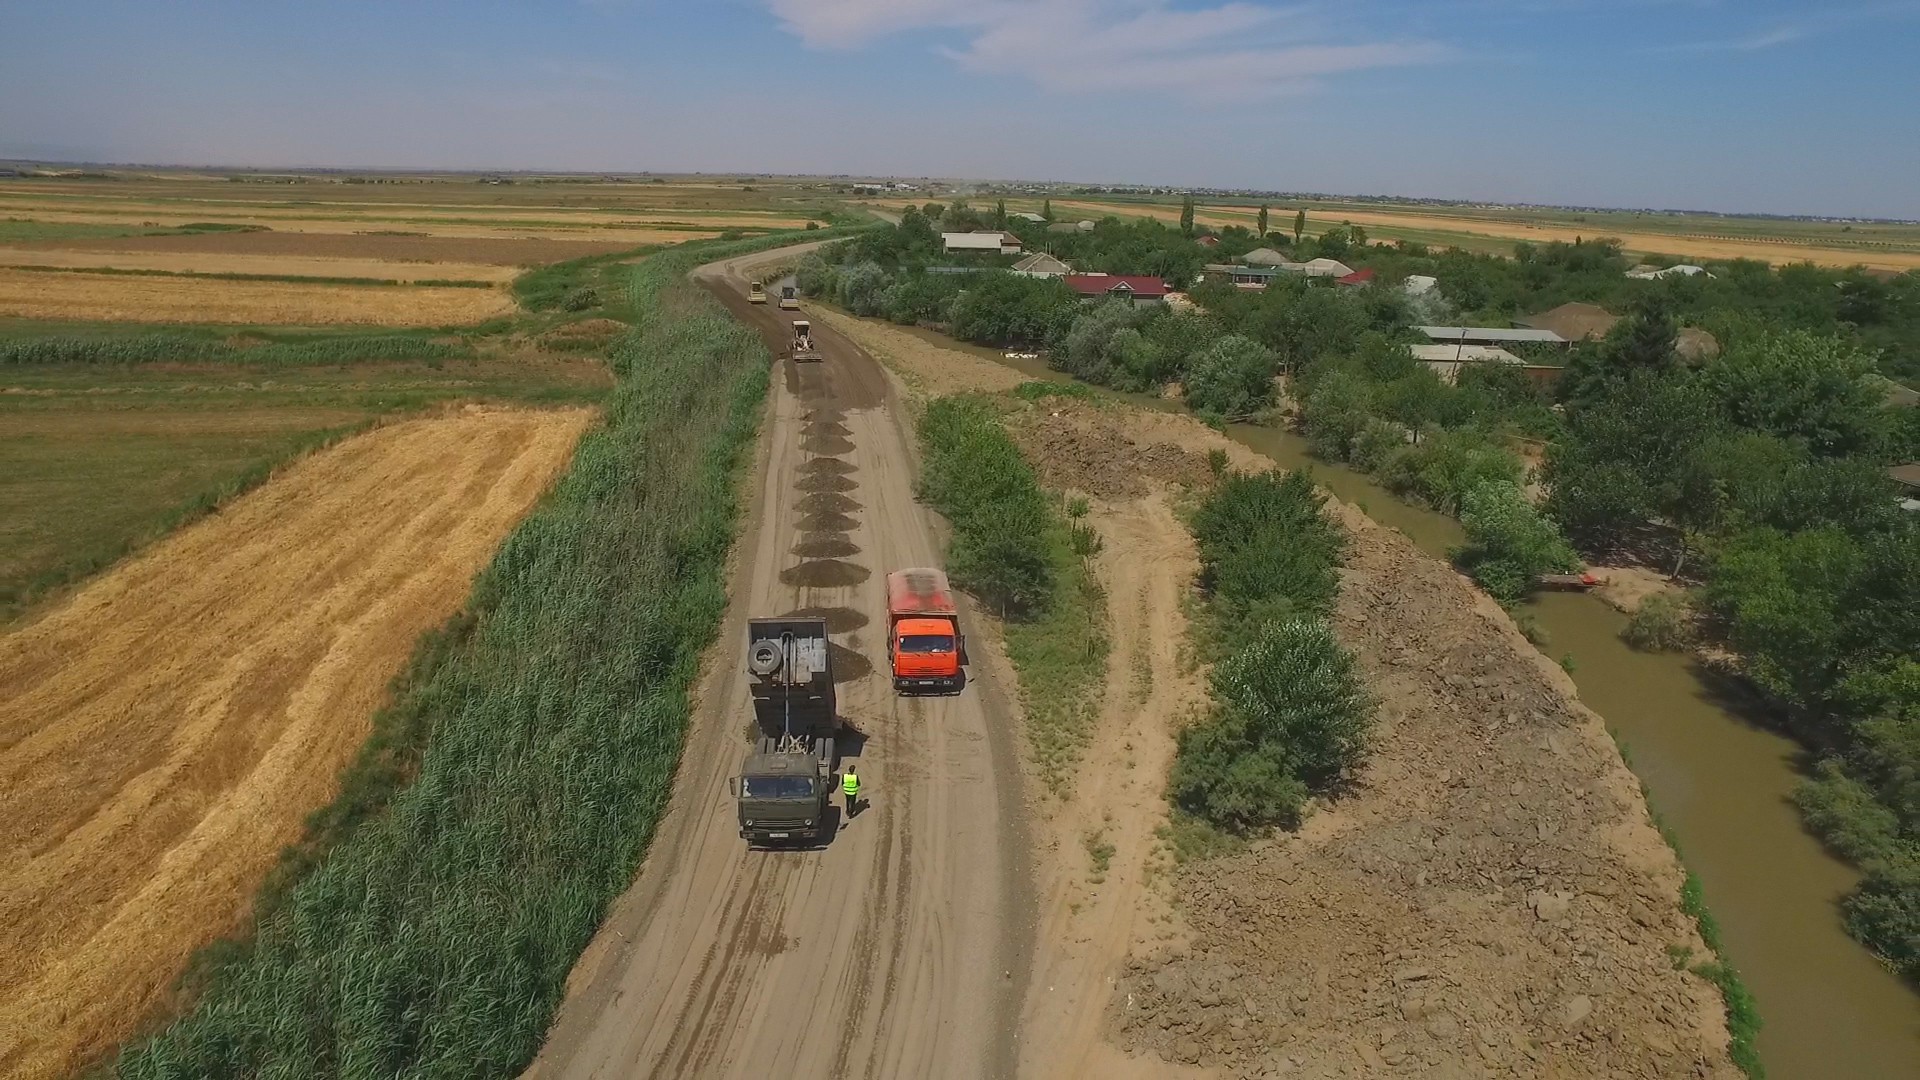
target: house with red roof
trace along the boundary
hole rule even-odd
[[[1218,238],[1210,235],[1199,237],[1195,242],[1203,247],[1210,248],[1217,247],[1220,242]]]
[[[1087,299],[1114,298],[1129,300],[1137,305],[1162,304],[1170,291],[1164,279],[1147,275],[1118,275],[1091,273],[1064,275],[1061,279],[1075,292]]]
[[[1341,286],[1363,286],[1371,284],[1375,276],[1375,271],[1370,268],[1352,272],[1335,279],[1335,284]]]

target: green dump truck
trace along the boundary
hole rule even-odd
[[[756,728],[756,743],[732,781],[741,834],[752,846],[819,843],[827,838],[838,722],[829,637],[824,618],[761,618],[748,620],[746,664]]]

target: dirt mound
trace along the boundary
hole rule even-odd
[[[67,602],[0,640],[0,1075],[35,1078],[69,1072],[123,1037],[162,1000],[192,951],[235,926],[280,848],[298,838],[304,817],[333,796],[339,771],[365,741],[371,717],[419,635],[452,615],[503,536],[563,468],[591,413],[471,409],[458,416],[393,424],[303,460],[259,490],[94,581]]]
[[[1381,706],[1376,749],[1353,791],[1311,819],[1300,834],[1183,870],[1177,887],[1193,935],[1191,950],[1135,961],[1116,993],[1112,1014],[1126,1046],[1243,1075],[1373,1075],[1396,1070],[1433,1076],[1732,1076],[1716,990],[1674,966],[1670,946],[1704,959],[1703,947],[1677,903],[1681,875],[1597,717],[1571,699],[1570,683],[1514,632],[1504,616],[1446,566],[1422,556],[1408,541],[1347,511],[1354,536],[1334,621],[1340,637],[1358,653]]]
[[[1165,442],[1138,442],[1117,431],[1111,417],[1103,417],[1096,407],[1047,405],[1016,413],[1009,426],[1014,438],[1047,487],[1082,492],[1102,498],[1120,498],[1146,494],[1149,479],[1178,486],[1203,484],[1209,477],[1205,457]]]

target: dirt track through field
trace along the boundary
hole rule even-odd
[[[154,277],[0,269],[0,316],[85,321],[179,322],[248,325],[369,325],[403,327],[434,327],[472,324],[514,310],[514,302],[504,288],[340,285],[292,282]]]
[[[393,424],[304,459],[259,490],[93,582],[65,603],[0,640],[0,1075],[20,1078],[62,1075],[112,1045],[163,1000],[192,951],[235,926],[279,850],[299,837],[304,816],[333,797],[339,772],[366,739],[371,718],[420,635],[454,613],[500,541],[564,467],[592,412],[470,409],[459,415]]]
[[[204,256],[241,256],[271,258],[377,260],[384,263],[418,264],[453,263],[527,267],[626,250],[637,245],[622,240],[548,239],[497,237],[458,237],[382,234],[367,232],[307,232],[259,231],[251,232],[214,232],[112,237],[79,237],[49,240],[14,241],[6,250],[17,252],[134,253],[185,257]]]
[[[779,363],[755,476],[753,519],[737,550],[731,607],[709,662],[671,804],[642,871],[573,972],[569,994],[530,1077],[920,1078],[1010,1076],[1030,925],[1025,833],[1019,807],[1019,742],[1001,693],[1003,664],[975,631],[970,685],[957,697],[896,698],[885,669],[884,574],[895,568],[937,564],[936,518],[913,498],[911,442],[894,388],[878,365],[836,334],[822,332],[824,364]],[[749,851],[740,837],[727,782],[747,749],[748,701],[740,666],[745,617],[824,608],[834,632],[840,711],[857,734],[841,739],[872,801],[854,820],[845,821],[824,851]],[[789,314],[743,304],[744,269],[733,263],[715,272],[730,308],[777,340],[786,335]]]

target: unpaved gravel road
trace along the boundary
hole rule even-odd
[[[529,1075],[540,1077],[1010,1077],[1031,933],[1032,903],[1016,732],[998,686],[1006,685],[997,659],[976,646],[970,686],[958,697],[896,699],[884,672],[884,574],[894,568],[938,564],[937,519],[913,500],[911,439],[893,387],[877,363],[830,330],[817,335],[828,360],[802,366],[779,360],[753,479],[749,523],[737,549],[729,612],[699,689],[699,703],[669,810],[637,881],[616,907],[572,975],[570,992]],[[822,851],[749,851],[740,838],[727,783],[748,746],[749,709],[740,656],[747,616],[824,610],[834,635],[842,715],[860,735],[843,741],[872,802]],[[706,267],[698,276],[779,351],[793,314],[744,304],[747,265],[793,258],[788,250]]]

